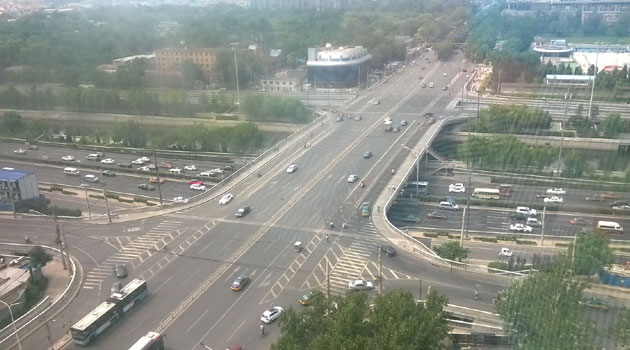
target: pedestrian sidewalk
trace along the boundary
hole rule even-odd
[[[42,268],[43,275],[48,278],[48,285],[47,283],[46,293],[50,298],[51,302],[53,302],[59,298],[63,294],[71,280],[71,273],[69,269],[64,270],[63,265],[58,256],[56,256],[53,261],[49,262],[47,265]]]

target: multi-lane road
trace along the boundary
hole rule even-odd
[[[93,349],[126,349],[149,330],[167,333],[166,347],[181,349],[203,349],[201,343],[216,349],[237,343],[248,349],[266,349],[280,333],[276,325],[267,326],[267,336],[261,337],[258,331],[261,313],[270,306],[302,308],[296,299],[311,289],[329,290],[333,294],[345,294],[349,280],[357,278],[375,280],[378,274],[378,245],[386,243],[370,220],[360,215],[359,206],[364,201],[373,203],[380,192],[386,191],[391,169],[397,169],[408,154],[400,144],[415,144],[429,126],[424,111],[443,112],[452,99],[442,86],[462,86],[464,77],[457,73],[461,57],[455,57],[452,61],[408,68],[379,87],[362,93],[345,108],[344,112],[363,115],[359,122],[348,118],[337,123],[332,113],[324,120],[308,144],[298,143],[281,150],[268,162],[255,172],[225,191],[235,195],[231,203],[221,206],[217,199],[175,212],[163,213],[157,217],[110,225],[92,225],[88,223],[66,223],[64,228],[71,251],[81,262],[85,277],[81,292],[69,307],[49,323],[52,340],[62,339],[70,326],[107,297],[112,283],[116,280],[111,271],[113,263],[126,263],[131,277],[148,280],[150,296],[93,343]],[[448,296],[451,303],[491,311],[491,299],[509,282],[499,276],[475,275],[445,269],[421,262],[404,252],[395,257],[382,259],[383,289],[402,288],[423,294],[429,286]],[[49,242],[55,236],[46,223],[2,220],[2,232],[22,232],[29,225],[35,227],[28,236],[37,242]],[[41,329],[21,343],[24,349],[35,349],[47,342],[48,333]],[[385,132],[382,121],[385,116],[391,117],[397,125],[404,119],[409,123],[398,132]],[[252,282],[239,293],[228,288],[236,276],[248,275]],[[243,218],[235,218],[237,208],[248,205],[252,211]],[[353,184],[346,181],[349,174],[359,174],[359,180]],[[303,250],[297,253],[293,247],[296,241],[303,242]],[[296,163],[298,170],[287,174],[286,167]],[[472,290],[480,289],[480,300],[474,300]],[[436,88],[422,88],[420,84],[434,82]],[[374,152],[371,159],[362,158],[365,151]],[[380,105],[369,104],[374,99],[379,99]],[[66,349],[80,349],[71,343]],[[365,188],[358,187],[361,180],[365,182]],[[336,226],[330,230],[328,222],[333,222]]]

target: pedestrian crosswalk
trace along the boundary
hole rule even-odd
[[[152,256],[187,230],[181,227],[184,222],[180,221],[175,221],[163,220],[154,227],[150,229],[147,233],[136,236],[126,236],[108,237],[104,239],[108,244],[118,250],[118,251],[96,267],[89,271],[86,275],[83,285],[83,289],[92,289],[99,288],[103,280],[111,276],[113,272],[113,265],[119,263],[125,264],[133,268]]]
[[[332,244],[327,252],[301,286],[300,290],[327,289],[329,285],[331,295],[341,295],[347,293],[349,281],[356,279],[364,279],[372,281],[377,281],[379,274],[379,268],[378,263],[369,259],[372,257],[377,258],[379,241],[373,240],[357,239],[352,242],[349,247],[346,248],[336,242]],[[381,266],[381,272],[383,279],[413,279],[409,275]],[[329,282],[328,283],[326,277],[328,275]]]

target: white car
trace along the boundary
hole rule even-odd
[[[112,159],[109,158],[101,160],[101,163],[104,164],[113,164],[116,162]]]
[[[138,158],[138,159],[132,161],[131,163],[135,165],[141,165],[145,163],[143,159],[142,158]]]
[[[188,199],[183,197],[184,196],[178,196],[173,198],[173,202],[180,203],[187,203],[188,201]]]
[[[510,257],[514,254],[513,253],[510,248],[503,247],[505,248],[501,248],[500,252],[498,254],[499,258],[506,257]]]
[[[517,213],[525,214],[531,216],[535,216],[537,215],[537,211],[535,209],[531,209],[528,207],[518,206],[515,211]]]
[[[296,171],[297,169],[297,165],[293,164],[292,164],[290,165],[289,165],[286,171],[288,173],[292,173]]]
[[[435,86],[433,82],[432,81],[429,85],[430,88],[434,88],[434,86]]]
[[[201,184],[195,183],[190,185],[190,189],[195,190],[201,191],[205,191],[206,189],[206,187],[205,186]]]
[[[62,160],[67,161],[74,161],[75,159],[72,155],[68,155],[63,157],[62,156]]]
[[[510,225],[510,231],[519,232],[532,232],[533,230],[533,228],[531,226],[519,223],[514,224]]]
[[[233,195],[230,193],[223,195],[219,202],[219,204],[224,205],[228,205],[226,204],[230,203],[233,198]]]
[[[386,117],[384,120],[384,122],[392,122],[392,121],[391,117]]]
[[[353,183],[360,177],[356,174],[351,174],[347,179],[347,180],[349,183]]]
[[[21,148],[19,149],[14,150],[14,153],[19,154],[25,154],[26,152],[26,150],[25,150]]]
[[[144,156],[138,159],[142,160],[144,163],[148,163],[151,162],[151,159],[148,157]]]
[[[552,197],[544,198],[544,202],[547,203],[563,203],[563,198],[556,196],[550,196]]]
[[[443,73],[443,76],[447,76],[448,74],[447,73]]]
[[[463,193],[465,192],[465,188],[463,184],[461,183],[457,183],[453,184],[450,184],[449,187],[449,192],[462,193]]]
[[[151,168],[147,166],[143,166],[136,169],[139,171],[144,172],[151,172]]]
[[[547,189],[546,193],[549,194],[557,195],[562,194],[566,194],[566,190],[565,190],[561,188],[549,188],[551,189]]]
[[[195,165],[186,165],[185,167],[184,165],[184,170],[189,171],[194,171],[198,170],[197,166]]]
[[[271,308],[264,311],[261,317],[261,321],[267,324],[268,324],[279,318],[283,311],[283,308],[279,306],[275,306]]]
[[[349,282],[349,289],[352,290],[370,290],[374,289],[374,286],[372,282],[366,281],[364,280],[358,279]]]

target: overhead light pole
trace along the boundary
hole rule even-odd
[[[22,350],[20,340],[13,315],[11,307],[15,305],[19,305],[21,303],[13,303],[9,305],[5,301],[1,300],[0,301],[0,302],[6,306],[9,310],[10,315],[14,331],[17,340],[18,348],[20,350]]]
[[[234,56],[235,66],[236,84],[237,96],[237,106],[239,115],[241,113],[240,104],[240,92],[239,85],[238,68],[237,59],[235,51],[235,47],[239,45],[239,43],[233,42],[229,44],[231,45]]]
[[[589,104],[588,118],[587,118],[590,122],[592,119],[592,107],[593,99],[595,84],[597,78],[598,72],[598,64],[599,48],[600,42],[596,42],[597,46],[596,59],[595,64],[595,68],[593,73],[594,77],[592,81],[592,86]]]

